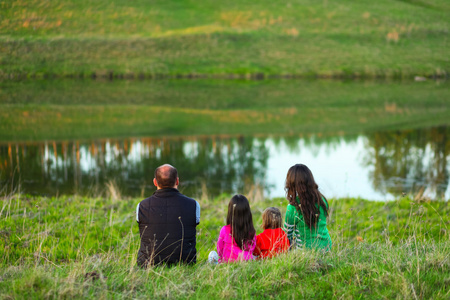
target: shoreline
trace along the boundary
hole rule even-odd
[[[277,74],[263,73],[259,72],[242,74],[238,73],[222,74],[213,74],[181,73],[177,74],[163,73],[153,73],[131,72],[127,73],[108,71],[106,72],[94,72],[72,73],[67,74],[50,72],[46,73],[20,73],[22,72],[4,74],[0,73],[0,81],[41,80],[64,79],[81,79],[104,80],[110,81],[119,80],[175,80],[179,79],[184,80],[189,79],[196,80],[200,79],[235,80],[264,81],[262,80],[370,80],[410,80],[415,81],[438,80],[445,80],[449,79],[450,71],[442,71],[442,73],[432,73],[410,72],[404,73],[400,71],[396,73],[388,72],[377,74],[363,74],[356,72],[355,73],[343,74],[337,71],[335,74],[310,73],[288,74]]]

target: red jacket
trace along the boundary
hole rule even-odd
[[[280,253],[285,252],[288,250],[290,244],[286,234],[280,227],[275,229],[265,229],[261,234],[257,235],[256,247],[253,253],[255,256],[259,256],[259,258],[269,258],[274,256]]]

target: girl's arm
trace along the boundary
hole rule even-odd
[[[219,257],[222,257],[223,255],[224,243],[225,231],[225,227],[221,227],[223,228],[221,229],[217,243],[217,250]]]
[[[253,252],[254,257],[255,256],[259,256],[261,255],[261,251],[260,247],[261,243],[261,239],[258,234],[258,236],[256,236],[256,246]]]

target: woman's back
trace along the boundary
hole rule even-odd
[[[311,171],[306,165],[300,164],[296,164],[289,169],[286,178],[285,189],[286,193],[286,197],[289,202],[287,209],[285,221],[285,225],[291,245],[295,245],[295,247],[315,248],[328,250],[331,249],[332,243],[327,227],[326,219],[328,215],[328,204],[324,196],[322,195]]]
[[[287,234],[292,246],[298,248],[304,247],[310,249],[319,249],[330,250],[332,246],[332,242],[327,227],[327,215],[322,207],[319,206],[320,215],[316,226],[310,229],[304,221],[302,213],[293,205],[289,204],[287,208],[285,220],[285,226]]]

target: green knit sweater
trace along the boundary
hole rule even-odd
[[[322,207],[319,208],[320,214],[318,223],[315,228],[311,229],[305,224],[302,213],[297,210],[295,206],[289,204],[287,208],[284,226],[289,240],[292,246],[296,248],[304,248],[313,249],[311,248],[319,249],[330,250],[332,246],[332,242],[327,227],[326,215]],[[325,200],[325,203],[328,208],[328,204]]]

